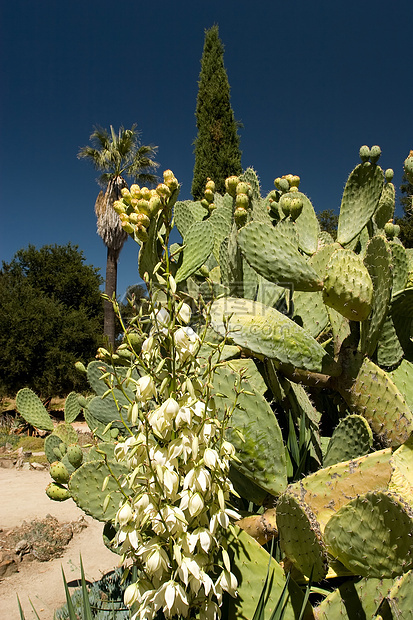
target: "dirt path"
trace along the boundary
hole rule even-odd
[[[79,558],[81,553],[86,576],[89,581],[95,581],[118,564],[118,557],[103,545],[102,534],[103,525],[86,516],[88,527],[73,537],[62,557],[48,562],[24,562],[19,565],[19,571],[0,581],[0,620],[20,620],[17,602],[18,593],[27,620],[32,620],[36,618],[29,601],[30,598],[41,620],[53,620],[53,612],[66,602],[61,570],[62,566],[69,584],[80,580],[80,565]],[[43,471],[24,471],[0,468],[0,528],[7,529],[19,526],[22,522],[45,517],[48,513],[62,522],[74,521],[84,514],[72,500],[60,503],[51,501],[45,494],[45,489],[50,480],[50,475]]]

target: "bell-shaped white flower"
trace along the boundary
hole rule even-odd
[[[211,448],[206,448],[204,452],[203,458],[205,465],[211,469],[215,469],[220,463],[220,460],[218,454],[216,450]]]
[[[183,363],[189,358],[193,356],[197,348],[199,340],[199,337],[190,326],[179,328],[174,334],[174,341],[178,354],[179,360]]]
[[[180,407],[178,403],[172,398],[168,398],[163,404],[148,415],[148,421],[152,428],[154,433],[159,437],[165,439],[168,434],[173,428],[173,423]]]
[[[156,387],[153,379],[150,375],[146,375],[139,378],[136,383],[136,397],[139,402],[146,402],[152,398],[156,396]]]
[[[153,549],[147,557],[145,563],[145,569],[149,575],[158,576],[160,579],[163,574],[168,569],[169,565],[169,559],[167,554],[164,549],[159,546],[157,548]]]
[[[189,305],[185,303],[182,303],[178,313],[178,319],[183,323],[188,324],[191,318],[192,311]]]
[[[192,420],[192,410],[190,407],[184,406],[185,407],[180,407],[175,420],[175,424],[176,430],[185,424],[189,425],[190,427]]]
[[[151,316],[153,327],[154,333],[161,333],[166,336],[168,334],[170,322],[170,314],[166,309],[161,307],[154,312]]]
[[[119,524],[122,527],[126,525],[132,520],[133,516],[133,512],[129,503],[125,503],[120,509],[117,513],[116,518],[116,520]]]
[[[124,604],[129,607],[135,603],[136,601],[140,601],[140,592],[138,583],[134,583],[132,584],[131,584],[125,589],[124,594]]]
[[[196,493],[192,494],[189,500],[188,507],[189,514],[193,517],[198,515],[203,511],[204,507],[204,502],[200,494],[201,493]]]
[[[191,534],[191,539],[190,543],[194,548],[197,543],[205,553],[208,553],[213,542],[216,542],[214,538],[211,534],[207,528],[199,527],[194,530]]]
[[[199,466],[194,468],[188,472],[184,479],[183,486],[183,490],[188,488],[206,493],[206,491],[210,489],[211,483],[211,476],[209,471],[205,467]]]
[[[234,574],[226,570],[223,570],[220,575],[216,583],[216,590],[221,588],[235,598],[237,595],[237,591],[238,583],[236,578]]]
[[[155,609],[159,609],[161,607],[166,618],[171,618],[175,616],[187,617],[189,612],[189,603],[185,591],[181,585],[172,580],[167,582],[158,590],[153,599]]]
[[[178,569],[178,574],[187,587],[188,586],[190,577],[190,575],[194,576],[197,579],[199,579],[200,573],[200,568],[197,562],[192,557],[188,556],[183,556],[180,565]]]

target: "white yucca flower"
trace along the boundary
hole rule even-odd
[[[171,318],[169,312],[165,308],[161,307],[154,312],[151,316],[152,322],[154,326],[152,330],[152,335],[159,333],[163,334],[164,336],[168,335]]]
[[[179,328],[174,334],[174,340],[175,346],[177,350],[179,360],[183,363],[187,361],[187,359],[193,356],[196,351],[199,341],[199,337],[190,326]]]
[[[189,602],[185,591],[181,585],[173,580],[170,580],[164,584],[156,593],[153,598],[153,603],[156,610],[161,608],[166,618],[171,618],[175,616],[180,616],[187,617],[189,612]]]
[[[234,574],[227,570],[223,570],[220,575],[215,585],[216,590],[217,592],[221,589],[229,593],[232,597],[236,597],[238,584],[237,580]]]
[[[212,535],[208,529],[201,527],[195,529],[192,533],[187,536],[187,542],[192,554],[198,544],[204,552],[207,554],[211,546],[214,542],[216,545],[216,539]]]
[[[205,467],[199,466],[190,470],[186,475],[183,482],[183,489],[189,489],[203,492],[204,494],[210,489],[211,485],[211,476],[209,471]]]
[[[118,511],[116,516],[115,523],[120,523],[118,524],[122,527],[128,524],[133,518],[133,512],[131,507],[129,503],[125,503]]]
[[[178,319],[183,323],[188,324],[191,318],[192,313],[191,309],[189,305],[183,302],[178,312]]]
[[[156,387],[154,381],[152,377],[148,375],[139,378],[136,383],[136,397],[138,401],[144,403],[152,398],[156,396]]]

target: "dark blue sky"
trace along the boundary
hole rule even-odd
[[[96,232],[94,204],[99,189],[93,167],[76,157],[79,148],[87,144],[94,125],[128,127],[137,122],[143,143],[157,144],[160,171],[170,167],[182,184],[181,199],[190,199],[196,130],[194,113],[205,29],[217,22],[225,49],[225,60],[235,117],[245,125],[240,133],[244,168],[251,165],[258,171],[264,193],[273,188],[273,178],[288,173],[300,174],[301,188],[312,200],[317,211],[339,208],[343,186],[350,171],[358,162],[358,146],[379,144],[383,151],[381,166],[395,169],[395,185],[400,186],[403,161],[413,146],[413,84],[412,80],[413,2],[402,0],[391,3],[380,0],[253,2],[226,0],[155,2],[95,0],[11,0],[0,5],[1,97],[0,185],[1,199],[0,260],[10,261],[16,251],[30,243],[35,245],[75,243],[84,251],[87,261],[105,272],[106,250]],[[128,285],[137,282],[136,245],[129,239],[120,256],[118,290],[120,297]]]

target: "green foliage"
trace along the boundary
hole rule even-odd
[[[338,214],[335,213],[333,209],[327,209],[317,213],[317,218],[319,222],[321,230],[326,232],[330,234],[333,239],[335,240],[337,236],[338,218]]]
[[[196,110],[196,116],[198,133],[195,143],[195,162],[193,179],[191,191],[194,199],[200,199],[204,197],[205,185],[208,177],[215,181],[216,191],[223,194],[225,190],[224,182],[227,177],[240,174],[242,170],[241,164],[240,139],[237,132],[239,125],[234,118],[234,114],[230,103],[230,89],[223,59],[224,47],[219,37],[218,26],[214,25],[211,29],[206,30],[199,82],[199,87]]]
[[[404,212],[403,217],[396,219],[396,223],[400,226],[400,238],[405,248],[413,248],[413,209],[412,211],[413,203],[413,184],[409,182],[405,174],[404,174],[400,188],[402,195],[399,200]]]
[[[137,128],[136,123],[129,129],[120,126],[117,135],[112,126],[110,126],[110,133],[106,128],[96,127],[90,137],[92,145],[83,147],[79,150],[78,158],[90,160],[96,169],[101,172],[100,182],[105,188],[114,177],[125,175],[145,183],[155,183],[157,178],[152,172],[158,165],[152,158],[158,150],[156,146],[141,145],[139,139],[140,133]]]
[[[156,222],[141,246],[140,263],[148,274],[148,285],[162,309],[134,319],[126,331],[124,342],[114,355],[101,349],[101,360],[88,365],[88,378],[97,395],[85,405],[85,412],[107,429],[135,434],[137,420],[155,419],[156,388],[150,387],[148,371],[162,384],[161,402],[173,383],[174,394],[186,389],[194,400],[203,389],[211,396],[218,419],[230,421],[224,432],[236,452],[229,475],[239,495],[235,501],[240,514],[259,512],[237,522],[250,525],[241,534],[233,527],[225,540],[224,565],[238,580],[238,597],[224,602],[223,617],[255,620],[260,612],[266,619],[285,603],[285,618],[315,617],[307,595],[296,584],[323,580],[323,588],[334,589],[331,577],[340,577],[340,590],[328,596],[318,609],[320,617],[335,618],[350,587],[348,618],[359,608],[376,614],[379,605],[410,610],[408,596],[413,556],[413,469],[411,392],[413,288],[409,288],[411,258],[400,243],[396,231],[383,228],[395,207],[391,171],[384,172],[377,164],[380,147],[361,148],[362,161],[350,175],[343,193],[337,242],[319,228],[313,205],[298,189],[299,178],[289,175],[275,180],[276,191],[261,199],[256,172],[227,181],[227,195],[214,194],[214,209],[204,209],[200,202],[177,203],[176,215],[185,242],[171,261],[163,235],[168,236],[171,212],[163,216],[163,227]],[[102,521],[109,519],[119,532],[137,528],[131,516],[120,455],[130,441],[112,447],[109,436],[70,477],[67,489],[53,485],[54,500],[70,494],[85,511]],[[176,302],[190,318],[186,302],[194,303],[191,325],[202,339],[196,349],[196,335],[180,327],[180,338],[186,333],[185,356],[197,355],[200,380],[188,379],[188,371],[179,376],[171,363],[186,362],[172,322],[163,322]],[[163,340],[159,364],[149,357],[156,332]],[[278,535],[275,558],[283,561],[283,569],[261,545]],[[292,217],[290,206],[298,197],[303,208]],[[68,477],[62,467],[56,467],[56,481]],[[380,593],[374,580],[391,579]],[[242,194],[243,219],[237,218],[235,213]],[[121,516],[119,499],[124,492],[125,510]],[[273,522],[266,520],[266,508],[273,512]],[[172,355],[165,353],[172,342],[175,348]],[[66,455],[63,444],[62,463],[67,467]],[[200,430],[190,449],[198,446]],[[176,437],[174,447],[186,440]],[[271,592],[266,601],[259,593]],[[138,464],[132,476],[141,474]],[[176,509],[179,499],[170,499]],[[287,583],[284,571],[292,573]],[[165,548],[173,538],[165,537]],[[142,346],[141,338],[151,333]]]
[[[0,370],[0,393],[13,395],[22,387],[29,387],[44,396],[64,395],[74,389],[83,390],[87,384],[74,367],[74,363],[80,359],[87,363],[95,354],[102,334],[103,312],[100,290],[101,278],[97,269],[84,263],[84,254],[70,243],[65,246],[51,245],[37,249],[33,246],[20,250],[8,265],[4,261],[0,273],[0,346],[2,353],[2,362]]]

